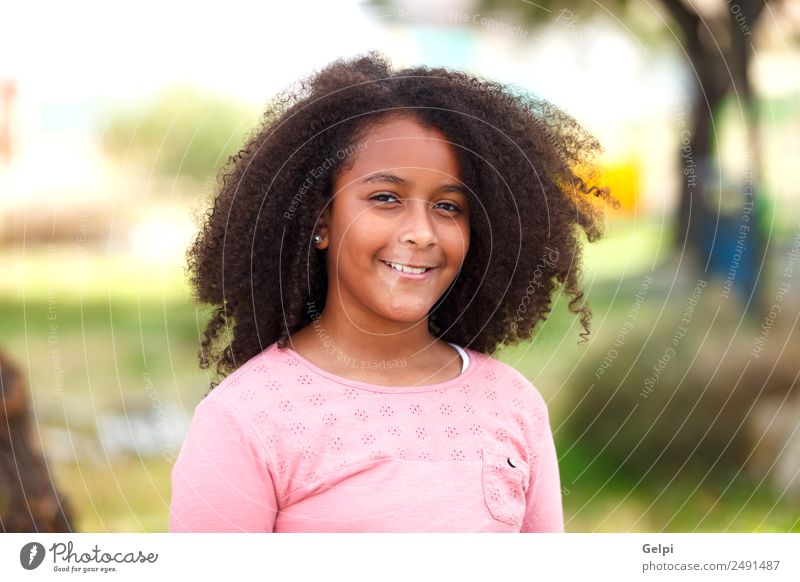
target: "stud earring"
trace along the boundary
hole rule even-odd
[[[322,242],[322,236],[318,234],[315,234],[313,238],[314,243],[316,243],[318,244]]]

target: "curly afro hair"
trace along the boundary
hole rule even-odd
[[[318,169],[337,152],[349,149],[376,123],[398,113],[411,116],[422,125],[442,131],[456,149],[464,183],[470,191],[470,246],[460,274],[430,311],[428,327],[433,336],[491,355],[500,345],[530,340],[537,323],[548,317],[558,284],[570,297],[569,310],[580,317],[583,341],[588,337],[591,314],[579,285],[579,226],[591,242],[602,236],[604,204],[599,199],[617,205],[606,188],[596,185],[593,158],[603,149],[574,119],[547,102],[489,80],[445,68],[417,67],[393,71],[387,59],[376,52],[350,59],[340,59],[283,92],[266,110],[261,123],[219,174],[214,200],[187,255],[190,280],[197,300],[214,307],[199,348],[200,368],[216,363],[217,375],[225,376],[273,343],[286,347],[289,336],[313,321],[308,304],[321,311],[327,296],[325,253],[310,246],[320,214],[332,197],[333,184],[343,164],[319,175]]]

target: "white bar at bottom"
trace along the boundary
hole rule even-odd
[[[800,581],[800,534],[345,534],[80,534],[3,534],[0,538],[0,580],[92,579],[122,581],[162,580],[193,576],[230,582],[250,579],[271,580],[412,580],[557,580],[561,579],[622,580],[737,580]]]

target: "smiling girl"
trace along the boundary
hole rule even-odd
[[[554,291],[562,287],[588,335],[590,313],[578,284],[579,228],[593,241],[601,235],[600,197],[613,202],[606,190],[588,184],[585,171],[600,146],[575,121],[545,102],[512,93],[506,86],[445,69],[421,67],[394,72],[379,54],[335,62],[282,97],[266,113],[264,123],[223,172],[219,190],[188,258],[197,300],[216,307],[200,346],[200,366],[215,364],[222,380],[198,405],[172,475],[170,531],[321,532],[507,532],[564,531],[557,458],[546,404],[535,387],[519,371],[489,356],[501,346],[531,339],[536,324],[548,316]]]

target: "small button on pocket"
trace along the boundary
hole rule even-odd
[[[482,477],[484,493],[486,504],[491,514],[495,519],[511,525],[521,525],[526,510],[525,495],[527,489],[529,476],[527,463],[516,457],[482,448],[483,461],[482,470]]]

